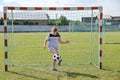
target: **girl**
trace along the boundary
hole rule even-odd
[[[46,47],[47,41],[48,43],[48,47],[51,52],[53,57],[52,68],[53,71],[57,71],[56,67],[55,69],[56,61],[58,61],[58,65],[61,65],[62,59],[61,59],[59,54],[58,51],[58,42],[62,44],[65,44],[70,42],[68,41],[63,41],[62,42],[61,37],[58,31],[57,27],[53,27],[50,34],[49,34],[44,42],[44,50]],[[57,58],[56,59],[56,57],[57,57]]]

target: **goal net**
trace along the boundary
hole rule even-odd
[[[99,25],[96,25],[96,16],[99,16],[100,21],[102,20],[102,7],[57,7],[59,8],[51,7],[52,8],[44,7],[35,7],[37,8],[31,7],[5,7],[4,10],[4,30],[5,36],[4,34],[5,40],[5,65],[7,69],[7,65],[12,66],[28,66],[51,65],[52,57],[51,52],[47,49],[43,49],[43,43],[46,37],[50,32],[53,26],[57,26],[58,29],[63,40],[69,40],[70,42],[69,44],[65,45],[63,45],[59,44],[59,52],[62,57],[63,60],[62,65],[72,65],[70,66],[76,65],[91,64],[101,67],[102,61],[101,63],[102,47],[101,39],[102,41],[101,34],[102,28],[101,22],[99,22]],[[6,57],[6,56],[8,52],[8,57]]]

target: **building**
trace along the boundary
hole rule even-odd
[[[94,22],[95,24],[96,22],[97,17],[93,17],[91,20],[91,17],[84,17],[80,18],[83,20],[81,20],[83,24],[84,23],[87,25],[91,25],[91,21],[93,18],[93,22],[92,20],[94,26]]]
[[[105,15],[103,16],[104,24],[107,25],[111,25],[120,24],[120,16],[113,16],[109,15]],[[82,17],[82,22],[87,23],[85,24],[90,25],[91,21],[91,17]],[[93,17],[93,23],[96,23],[96,20],[99,20],[99,17],[97,16],[95,17]]]
[[[40,14],[36,13],[31,13],[33,14],[26,13],[28,14],[15,14],[14,17],[14,24],[25,25],[47,25],[48,23],[49,18],[48,14],[44,13],[38,13]],[[12,19],[11,17],[10,19]]]
[[[104,24],[107,25],[116,25],[120,24],[120,16],[113,16],[109,15],[105,15],[103,16]]]
[[[120,16],[112,16],[112,20],[120,21]]]
[[[44,19],[46,20],[15,20],[16,23],[20,25],[47,25],[48,23],[48,19]]]
[[[82,22],[89,23],[91,23],[91,17],[82,17]],[[98,17],[94,17],[92,18],[94,23],[95,23],[95,22],[97,18]]]

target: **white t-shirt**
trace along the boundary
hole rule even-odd
[[[58,48],[58,42],[61,38],[57,35],[51,34],[52,33],[48,34],[47,38],[45,39],[48,40],[48,47],[54,47]]]

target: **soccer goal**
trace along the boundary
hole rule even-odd
[[[102,31],[103,34],[102,33],[103,36],[103,43],[108,44],[120,44],[120,36],[119,38],[120,34],[120,22],[116,21],[112,22],[108,21],[110,22],[106,22],[104,19],[103,21],[103,28],[102,26],[103,30],[103,33]]]
[[[4,7],[4,39],[5,59],[5,71],[7,71],[8,67],[17,66],[48,66],[51,64],[52,56],[51,58],[51,54],[48,49],[44,50],[43,47],[43,42],[53,26],[57,26],[59,31],[62,38],[66,40],[70,40],[70,44],[66,45],[59,45],[59,52],[62,57],[63,60],[62,65],[65,66],[69,66],[89,64],[94,65],[102,69],[102,15],[103,15],[102,11],[102,7]],[[99,16],[99,25],[96,25],[96,16]]]

